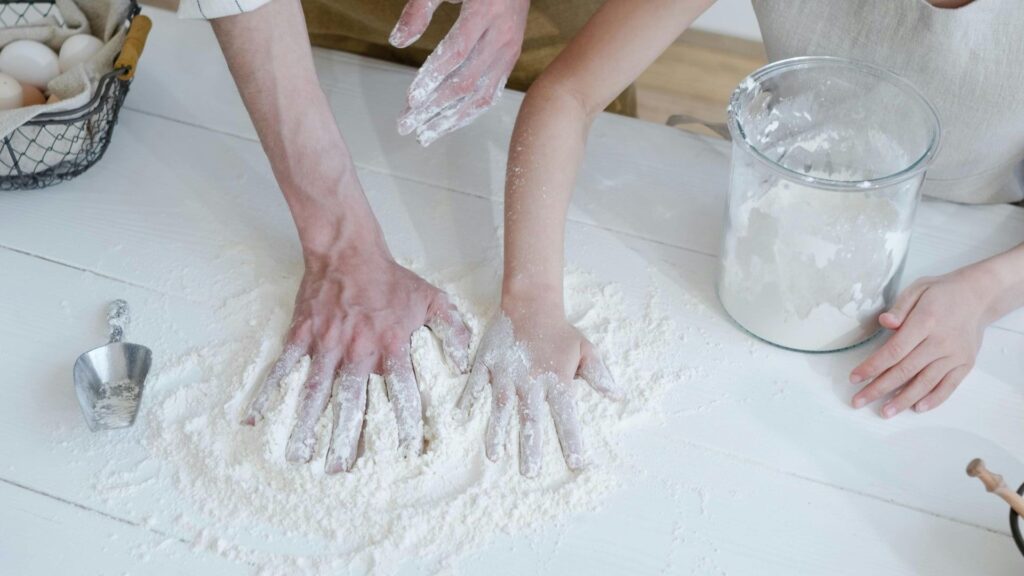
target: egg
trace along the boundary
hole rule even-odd
[[[95,37],[87,34],[77,34],[66,39],[61,45],[59,55],[59,68],[62,73],[67,71],[79,64],[87,61],[98,52],[103,45],[102,41]]]
[[[45,103],[46,99],[42,92],[36,87],[26,84],[22,84],[22,106],[30,106]]]
[[[46,101],[47,104],[53,104],[61,101],[61,98],[55,94],[50,94]]]
[[[9,110],[22,106],[23,96],[23,89],[21,84],[12,77],[6,74],[0,73],[0,110]]]
[[[6,45],[0,52],[0,72],[6,74],[23,83],[28,84],[40,89],[44,89],[49,81],[56,77],[60,72],[57,54],[43,43],[27,40],[17,40]]]

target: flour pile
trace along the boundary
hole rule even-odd
[[[732,194],[729,216],[729,228],[724,241],[719,291],[723,305],[734,319],[752,333],[774,343],[794,349],[817,351],[835,350],[861,343],[879,330],[877,317],[893,299],[909,243],[917,182],[911,182],[902,195],[891,192],[832,192],[779,179],[765,190],[757,177],[734,174],[734,185],[747,185],[750,189]]]
[[[662,393],[692,373],[679,361],[675,326],[650,303],[646,307],[628,302],[619,287],[603,284],[579,270],[566,275],[567,316],[602,352],[609,368],[627,394],[623,402],[610,402],[586,386],[579,386],[579,414],[591,465],[577,474],[566,469],[549,415],[543,417],[545,444],[540,477],[523,479],[513,456],[492,464],[485,458],[483,437],[489,410],[477,410],[467,423],[453,416],[466,376],[452,376],[433,337],[424,329],[413,335],[413,357],[423,396],[426,449],[422,457],[405,459],[398,455],[396,423],[379,377],[370,379],[363,454],[350,474],[327,475],[323,470],[331,417],[326,413],[319,423],[317,452],[309,465],[287,464],[284,453],[309,359],[285,379],[282,396],[270,405],[264,421],[253,429],[238,425],[253,390],[280,351],[281,340],[290,319],[294,283],[268,284],[230,300],[218,315],[228,324],[251,325],[231,340],[204,346],[168,363],[151,376],[143,421],[147,453],[173,481],[181,507],[176,529],[182,534],[195,534],[194,546],[258,568],[259,574],[396,573],[405,561],[432,572],[456,569],[460,558],[485,546],[498,535],[534,532],[560,523],[577,513],[597,509],[622,481],[637,474],[624,454],[621,435],[634,424],[657,422]],[[447,292],[465,314],[477,340],[493,311],[486,298],[465,299],[482,285],[495,286],[495,270],[431,280]],[[99,479],[96,490],[114,502],[125,489],[121,481]],[[509,449],[518,435],[513,417]]]

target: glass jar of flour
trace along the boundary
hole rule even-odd
[[[885,70],[841,58],[809,57],[781,61],[762,68],[743,81],[731,97],[728,126],[733,140],[730,187],[718,287],[720,301],[734,320],[751,333],[773,344],[803,351],[834,351],[861,343],[879,331],[878,317],[894,299],[908,247],[923,176],[937,149],[940,131],[936,111],[910,83]]]

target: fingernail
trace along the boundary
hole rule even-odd
[[[399,119],[398,124],[398,131],[400,135],[404,136],[409,134],[414,130],[415,126],[411,119],[407,116],[406,116]]]
[[[862,383],[865,379],[863,377],[857,374],[853,374],[851,373],[849,377],[849,379],[850,383],[855,385],[858,384]]]
[[[856,397],[853,399],[852,406],[856,409],[858,409],[862,407],[866,404],[866,400],[864,398],[860,397]]]
[[[927,403],[923,402],[920,402],[914,406],[914,410],[919,413],[922,413],[927,411],[931,408],[930,407]]]
[[[402,43],[403,38],[402,38],[405,32],[405,28],[399,23],[392,31],[389,37],[389,43],[398,48],[403,48],[405,47]]]
[[[895,406],[888,405],[883,408],[882,414],[884,418],[889,418],[895,415],[897,411]]]

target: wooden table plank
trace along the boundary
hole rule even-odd
[[[572,518],[563,528],[515,538],[500,537],[464,565],[469,574],[489,568],[500,573],[563,574],[578,569],[589,573],[672,574],[731,573],[961,575],[971,565],[986,574],[1016,574],[1018,560],[1007,536],[701,444],[706,439],[696,429],[718,434],[727,424],[738,425],[730,407],[758,403],[708,390],[715,382],[697,382],[694,389],[678,390],[669,407],[676,416],[656,435],[629,438],[641,470],[632,469],[627,489],[615,494],[601,512]],[[138,321],[131,334],[158,350],[156,367],[207,339],[233,338],[246,329],[218,317],[215,308],[1,250],[0,267],[37,281],[32,292],[0,291],[0,327],[18,326],[17,337],[35,344],[17,348],[13,328],[0,333],[0,347],[16,351],[8,378],[17,385],[0,408],[0,460],[8,465],[0,473],[0,559],[4,566],[27,567],[18,574],[52,573],[45,533],[69,543],[57,558],[83,567],[86,573],[118,573],[125,566],[148,573],[233,574],[218,559],[180,543],[197,540],[204,522],[174,491],[171,471],[155,467],[129,495],[110,501],[93,490],[101,475],[116,473],[101,456],[77,450],[83,434],[92,442],[114,442],[120,460],[148,465],[131,433],[90,437],[77,412],[67,375],[72,355],[102,329],[102,305],[113,292],[134,302]],[[935,485],[945,485],[951,495],[978,495],[981,507],[1001,518],[1005,515],[992,498],[981,493],[969,478],[935,475]],[[579,254],[581,261],[598,260],[615,250],[613,243],[587,242],[592,249]],[[196,514],[189,533],[172,520],[181,513]],[[707,409],[707,400],[717,397],[722,407]],[[859,464],[873,470],[869,452]],[[734,346],[721,351],[731,357],[740,352]],[[722,359],[707,357],[709,371]],[[778,428],[773,436],[785,438],[789,431]],[[831,437],[845,437],[846,426]],[[255,543],[273,551],[276,545]],[[74,505],[42,495],[51,494]],[[804,453],[806,459],[817,455],[814,451]]]
[[[699,383],[682,400],[684,405],[726,395],[737,401],[710,417],[687,416],[694,425],[684,433],[725,451],[853,490],[901,501],[971,523],[1004,530],[1003,520],[988,507],[971,508],[987,501],[977,492],[965,501],[949,497],[947,482],[934,483],[930,473],[910,474],[902,468],[884,469],[892,462],[918,462],[922,452],[933,453],[925,433],[911,444],[890,444],[885,437],[906,427],[923,430],[945,421],[988,442],[972,444],[977,453],[937,453],[935,464],[959,482],[959,467],[971,457],[986,454],[992,444],[1013,447],[1024,432],[1024,424],[1016,416],[1024,406],[1013,376],[1020,367],[1019,355],[1008,353],[1024,346],[1018,334],[990,329],[981,365],[947,407],[923,418],[910,415],[885,424],[869,411],[853,412],[846,405],[851,392],[844,375],[871,347],[840,354],[811,357],[762,346],[735,328],[718,307],[714,292],[716,258],[575,222],[569,227],[568,259],[607,280],[624,283],[640,301],[648,269],[670,263],[663,274],[672,279],[666,302],[697,301],[705,311],[701,317],[685,305],[673,309],[680,327],[699,325],[708,333],[700,338],[720,347],[713,356],[740,358],[712,381]],[[218,304],[240,280],[254,285],[263,277],[297,276],[301,265],[295,237],[287,212],[256,143],[129,112],[104,163],[71,183],[46,190],[0,195],[0,244],[198,302]],[[394,178],[369,170],[363,172],[364,183],[395,253],[433,270],[496,260],[499,239],[500,206],[488,199]],[[796,398],[805,402],[765,414],[764,387],[764,380],[803,382],[807,393]],[[844,460],[841,451],[825,458],[826,468],[807,451],[818,446],[798,443],[804,436],[813,440],[835,436],[835,442],[856,452],[865,442],[877,444],[877,453],[863,460]],[[752,346],[775,360],[771,371],[761,371],[760,359],[749,355]],[[779,434],[798,422],[811,427],[793,438]],[[815,415],[823,410],[837,420],[806,419],[805,410]],[[1008,474],[1018,469],[1015,459],[1004,468]],[[975,423],[977,413],[993,416]]]

